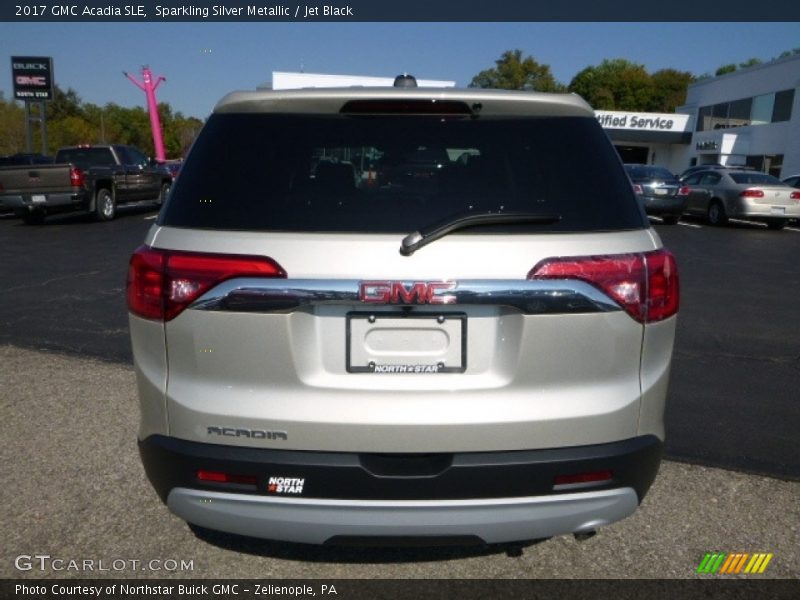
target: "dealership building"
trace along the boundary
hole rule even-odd
[[[597,117],[625,161],[661,165],[677,173],[695,164],[747,165],[780,177],[800,173],[800,55],[794,55],[691,84],[687,91],[686,103],[672,115],[610,111],[596,111]]]

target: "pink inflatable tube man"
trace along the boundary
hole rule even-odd
[[[155,156],[156,161],[162,163],[166,160],[161,129],[160,121],[158,113],[155,91],[160,83],[167,80],[163,76],[159,76],[154,83],[151,70],[146,66],[142,68],[143,83],[138,82],[135,77],[123,71],[124,75],[138,87],[144,91],[146,95],[154,144]]]

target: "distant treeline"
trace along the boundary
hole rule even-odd
[[[142,107],[126,108],[113,103],[100,106],[82,101],[76,92],[70,88],[65,91],[55,85],[54,99],[46,103],[48,155],[53,155],[58,148],[69,145],[107,143],[134,145],[148,155],[155,156],[148,112]],[[204,123],[200,119],[184,116],[179,112],[174,112],[168,103],[159,103],[158,108],[163,131],[165,150],[168,158],[181,158],[190,145]],[[4,98],[0,91],[0,156],[26,151],[26,137],[24,109],[21,103]],[[41,152],[40,128],[35,125],[32,151]]]

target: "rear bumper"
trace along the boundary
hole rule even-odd
[[[688,203],[688,198],[684,197],[657,197],[639,196],[646,213],[650,215],[680,215],[686,210]]]
[[[64,193],[54,193],[38,195],[12,195],[4,196],[2,202],[5,206],[17,210],[56,209],[85,208],[87,203],[87,197],[84,193],[66,192]],[[43,198],[43,201],[34,201],[34,198]]]
[[[248,536],[312,544],[360,542],[368,545],[372,539],[385,542],[386,538],[427,538],[434,542],[441,539],[495,543],[539,539],[572,532],[588,532],[626,517],[634,512],[638,504],[636,493],[630,488],[539,497],[481,500],[416,501],[360,501],[274,498],[176,488],[169,493],[168,506],[177,515],[188,522],[213,529]]]
[[[140,442],[140,452],[148,476],[162,500],[181,518],[204,527],[240,534],[289,541],[323,543],[337,537],[412,536],[472,536],[489,543],[537,538],[589,530],[631,515],[655,479],[663,446],[656,436],[645,436],[613,443],[561,449],[476,453],[397,455],[281,451],[197,443],[154,435]],[[610,470],[612,479],[601,482],[555,485],[555,476]],[[218,483],[198,480],[199,470],[250,477],[253,483]],[[302,483],[284,494],[269,491],[270,479]]]

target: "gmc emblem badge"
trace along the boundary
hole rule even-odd
[[[457,301],[454,294],[446,294],[445,291],[456,289],[457,283],[452,281],[444,282],[417,282],[409,283],[398,281],[362,281],[359,285],[359,298],[363,303],[384,304],[429,304],[434,305],[453,304]]]

